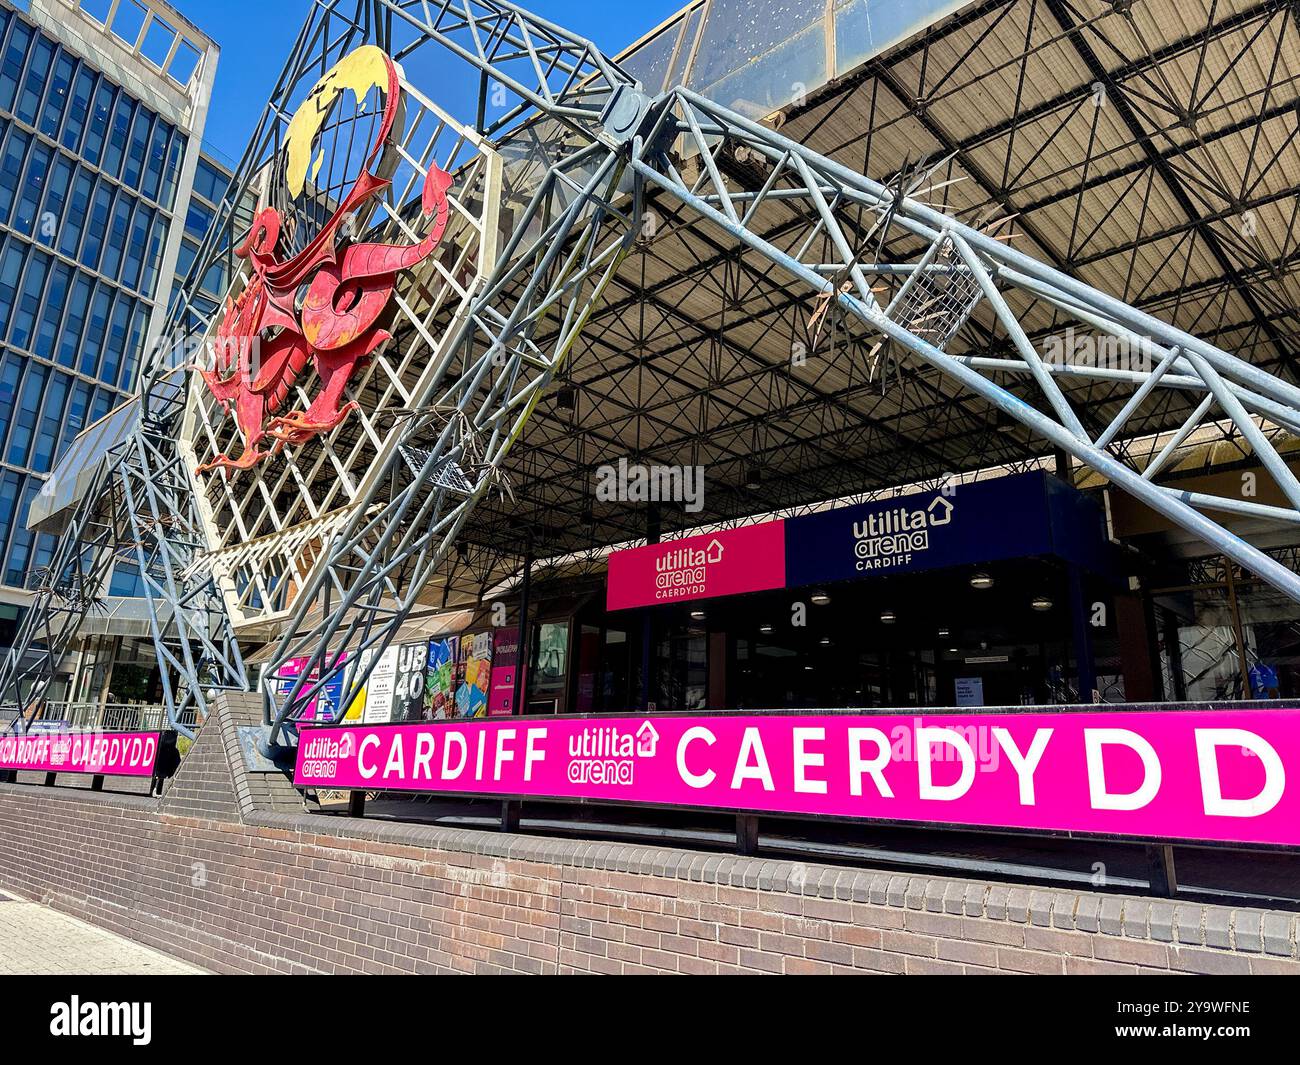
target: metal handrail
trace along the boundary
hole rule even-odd
[[[35,717],[29,718],[27,725],[28,730],[34,725],[59,723],[75,730],[93,730],[110,732],[161,731],[166,727],[166,707],[161,704],[141,704],[82,702],[52,702],[45,703]],[[30,709],[10,705],[0,707],[0,732],[4,730],[11,721]]]

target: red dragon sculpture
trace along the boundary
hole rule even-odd
[[[390,138],[400,109],[401,87],[395,63],[377,47],[364,45],[341,60],[313,89],[295,115],[286,138],[286,180],[292,195],[301,195],[316,133],[339,95],[350,88],[360,104],[372,87],[384,92],[384,110],[377,137],[358,178],[332,217],[299,253],[281,259],[282,215],[273,207],[262,208],[236,254],[249,262],[253,274],[237,297],[228,300],[216,336],[216,369],[199,371],[228,416],[232,408],[245,447],[236,460],[221,454],[195,471],[200,474],[219,468],[247,470],[286,444],[300,445],[340,424],[358,405],[343,401],[348,381],[390,334],[376,325],[393,295],[398,274],[419,264],[437,248],[448,226],[451,175],[431,164],[422,189],[421,210],[434,221],[425,237],[413,245],[349,244],[339,239],[345,221],[390,184],[372,171]],[[322,388],[306,409],[277,414],[310,362],[315,366]],[[268,437],[274,441],[269,451],[261,448]]]

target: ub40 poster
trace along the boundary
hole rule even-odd
[[[427,641],[422,640],[418,642],[401,644],[398,648],[395,688],[391,720],[395,722],[413,722],[423,720],[423,714],[426,683],[425,668],[428,651]]]
[[[456,713],[454,701],[457,639],[453,637],[429,641],[427,650],[426,693],[425,708],[427,716],[436,720],[454,717]]]
[[[486,717],[488,693],[490,684],[493,642],[491,631],[474,634],[466,634],[461,637],[458,675],[462,667],[464,672],[455,694],[457,717]]]

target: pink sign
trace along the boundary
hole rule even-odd
[[[383,727],[309,728],[302,730],[294,782],[299,786],[338,789],[394,790],[623,802],[755,812],[1274,845],[1300,845],[1300,710],[1266,710],[899,715],[763,714],[531,718]]]
[[[149,777],[153,775],[160,735],[155,732],[72,732],[49,731],[22,736],[8,735],[0,737],[0,770],[19,770],[121,776]]]
[[[614,610],[781,588],[785,583],[785,523],[779,520],[615,552],[608,559],[607,609]]]

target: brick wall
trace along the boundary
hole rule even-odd
[[[0,784],[0,885],[220,972],[880,972],[1138,973],[1151,972],[1299,973],[1296,914],[1106,894],[1053,890],[625,844],[565,840],[331,817],[244,801],[206,801],[203,794],[223,781],[233,793],[243,766],[226,745],[236,714],[205,731],[165,798]]]

